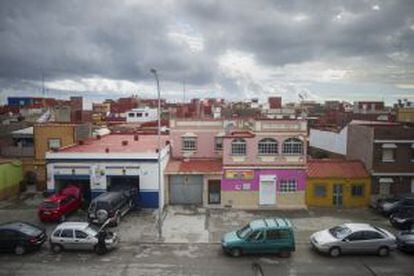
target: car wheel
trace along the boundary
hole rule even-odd
[[[53,244],[52,243],[51,248],[54,253],[58,253],[62,251],[63,247],[61,245],[57,244]]]
[[[235,257],[239,257],[243,254],[242,253],[241,249],[237,248],[234,248],[233,250],[232,248],[230,252],[231,256]]]
[[[380,247],[378,250],[378,255],[382,257],[388,256],[389,254],[389,248],[387,247]]]
[[[14,253],[17,255],[21,255],[25,254],[26,250],[26,248],[24,246],[20,245],[16,245],[14,248]]]
[[[341,253],[340,248],[336,247],[334,247],[329,250],[329,255],[332,257],[338,257]]]

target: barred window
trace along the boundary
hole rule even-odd
[[[354,184],[356,185],[352,185],[351,191],[351,195],[354,196],[363,196],[364,192],[364,188],[363,184]]]
[[[271,138],[265,138],[261,140],[260,140],[258,144],[258,149],[259,155],[276,155],[278,152],[278,144],[276,140]]]
[[[280,185],[280,192],[284,193],[291,192],[296,192],[297,190],[297,184],[296,180],[292,180],[292,179],[290,180],[281,180]]]
[[[246,143],[244,139],[238,138],[240,139],[234,139],[231,144],[231,153],[232,155],[236,155],[241,156],[246,155]]]
[[[283,144],[283,154],[288,155],[301,155],[303,151],[303,145],[302,141],[296,138],[290,138],[286,140],[285,140]]]
[[[195,137],[183,137],[182,140],[182,151],[196,151],[197,149],[197,138]]]
[[[218,151],[222,151],[223,149],[223,137],[215,137],[215,150]]]

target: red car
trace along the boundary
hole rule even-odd
[[[41,221],[65,221],[66,215],[79,209],[82,205],[82,196],[81,189],[77,186],[73,185],[69,185],[64,188],[58,193],[54,194],[42,202],[38,209],[38,215]]]

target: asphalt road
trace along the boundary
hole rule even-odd
[[[28,254],[24,256],[16,256],[4,253],[0,254],[0,275],[57,275],[61,276],[70,275],[113,275],[212,275],[216,276],[227,275],[346,275],[414,275],[414,255],[405,254],[398,251],[392,252],[390,256],[382,258],[377,256],[344,256],[334,259],[317,253],[311,250],[306,243],[297,245],[297,251],[289,258],[285,259],[274,255],[244,256],[235,259],[224,254],[217,244],[132,244],[121,243],[119,248],[103,256],[98,256],[91,252],[65,252],[58,254],[51,253],[45,244],[41,251]]]

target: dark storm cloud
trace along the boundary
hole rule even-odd
[[[357,0],[335,1],[298,1],[294,0],[278,1],[77,1],[16,1],[0,1],[0,78],[4,83],[22,80],[39,80],[43,71],[49,80],[72,79],[91,77],[136,81],[144,81],[150,79],[149,68],[155,67],[163,74],[163,78],[171,82],[180,82],[184,79],[187,83],[208,85],[217,82],[234,90],[238,87],[227,82],[238,82],[218,75],[217,58],[231,49],[253,54],[258,64],[275,66],[312,61],[327,61],[333,64],[342,62],[348,58],[360,58],[375,67],[391,64],[397,68],[398,80],[411,79],[413,69],[414,41],[414,2],[410,0],[404,1],[365,1]],[[201,36],[204,42],[204,51],[191,51],[187,46],[172,40],[169,34],[178,24],[191,25],[195,34]],[[404,58],[392,59],[389,55],[402,52]],[[369,72],[365,75],[369,80]]]

